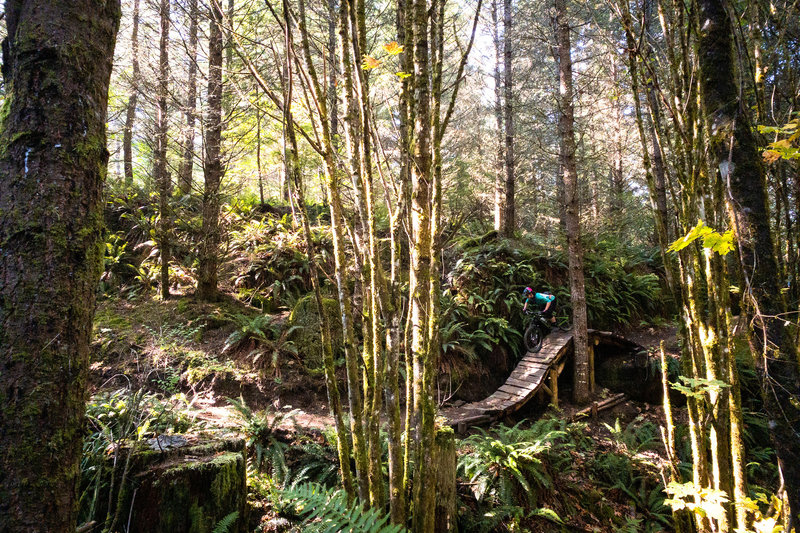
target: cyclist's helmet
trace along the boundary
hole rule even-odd
[[[523,295],[527,295],[526,296],[533,293],[533,291],[531,287],[526,287],[523,292]]]

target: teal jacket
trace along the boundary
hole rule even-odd
[[[527,298],[525,303],[526,305],[532,300],[543,308],[547,305],[548,302],[553,302],[555,299],[555,295],[548,293],[542,293],[536,292],[532,296]]]

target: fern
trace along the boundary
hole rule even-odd
[[[211,533],[228,533],[230,528],[236,521],[238,519],[239,513],[238,511],[234,511],[224,517],[217,523]]]
[[[343,490],[326,489],[317,483],[306,483],[280,491],[281,497],[291,503],[297,516],[303,518],[303,532],[330,533],[338,532],[361,533],[400,533],[406,531],[404,527],[400,525],[388,523],[389,517],[380,510],[364,508],[363,504],[355,502],[349,503],[346,494]]]
[[[525,430],[521,427],[525,420],[512,427],[502,425],[490,433],[479,429],[480,433],[471,436],[463,441],[469,453],[461,455],[458,467],[460,472],[471,481],[476,499],[481,503],[486,500],[495,505],[510,505],[522,503],[534,504],[539,489],[548,489],[551,485],[551,480],[543,459],[566,433],[556,428],[556,420],[541,420]]]
[[[242,397],[238,400],[226,398],[242,422],[242,431],[247,438],[246,446],[254,455],[254,461],[256,469],[261,469],[266,466],[277,483],[282,483],[287,477],[289,473],[285,458],[285,453],[288,448],[287,444],[279,440],[277,432],[280,426],[285,422],[290,422],[294,425],[294,417],[299,411],[295,409],[287,412],[277,412],[273,413],[270,421],[270,413],[255,413],[246,404]]]

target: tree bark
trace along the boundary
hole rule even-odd
[[[505,217],[503,223],[503,234],[507,237],[512,237],[516,227],[515,202],[515,174],[514,151],[514,120],[512,64],[512,0],[504,0],[504,88],[505,164]]]
[[[197,297],[201,300],[212,301],[218,297],[218,270],[220,235],[219,219],[220,211],[220,186],[224,170],[222,160],[222,99],[223,85],[222,81],[223,61],[223,12],[218,2],[212,2],[210,12],[208,96],[208,109],[206,121],[206,153],[204,171],[204,184],[202,214],[202,232],[203,238],[200,244]]]
[[[800,512],[800,449],[797,445],[797,429],[800,425],[800,410],[795,400],[800,392],[798,380],[798,362],[789,336],[785,335],[783,319],[776,317],[784,310],[781,298],[775,249],[770,231],[764,170],[759,157],[758,144],[753,133],[741,90],[737,85],[732,37],[733,31],[724,0],[700,0],[700,19],[704,21],[700,32],[698,50],[701,92],[704,111],[711,126],[710,143],[712,159],[726,188],[728,216],[736,234],[742,273],[745,280],[745,294],[748,315],[754,319],[751,343],[759,370],[765,407],[790,509],[790,520]]]
[[[336,145],[338,134],[338,109],[337,84],[336,35],[336,0],[328,0],[328,80],[327,97],[328,99],[327,108],[330,118],[330,133],[332,142]]]
[[[568,245],[570,288],[573,311],[575,367],[574,401],[580,404],[587,402],[590,388],[587,321],[583,264],[583,254],[580,241],[581,230],[579,217],[578,182],[575,154],[573,91],[570,34],[570,28],[567,19],[566,0],[555,0],[555,6],[559,63],[560,110],[559,125],[560,147],[560,162],[562,166],[566,209],[566,229]]]
[[[7,87],[0,134],[0,348],[0,531],[76,531],[77,497],[92,320],[102,257],[102,189],[108,158],[105,123],[114,45],[120,14],[119,2],[9,0],[4,4],[8,35],[3,42],[2,72]]]
[[[186,120],[183,143],[183,153],[178,175],[179,191],[184,195],[191,193],[194,153],[197,89],[197,58],[198,36],[198,0],[190,0],[188,17],[189,23],[189,38],[188,51],[189,55],[187,96],[186,97],[185,122]]]
[[[499,31],[497,0],[493,0],[491,14],[492,18],[493,40],[495,51],[494,89],[495,99],[494,111],[497,134],[497,146],[495,163],[494,210],[494,228],[498,233],[504,229],[505,208],[504,193],[505,193],[503,168],[505,161],[505,154],[502,97],[502,81],[500,69],[501,61],[501,47]]]
[[[428,337],[428,315],[430,307],[429,285],[431,257],[431,196],[432,168],[431,137],[429,35],[427,0],[412,0],[413,30],[414,96],[413,103],[415,114],[412,178],[411,227],[412,235],[410,289],[411,350],[412,354],[414,407],[412,422],[415,429],[414,444],[416,448],[413,481],[413,529],[419,533],[431,531],[433,526],[433,506],[435,498],[435,480],[429,478],[428,473],[433,471],[433,457],[430,452],[433,448],[435,404],[432,395],[432,383],[426,381],[425,367],[430,357]],[[436,0],[431,7],[431,13],[436,13]]]
[[[359,380],[359,365],[356,352],[357,347],[355,339],[351,297],[347,285],[347,263],[344,253],[344,239],[345,223],[337,168],[333,167],[329,179],[329,191],[331,195],[331,205],[332,223],[334,227],[334,252],[336,256],[336,274],[345,344],[345,355],[348,379],[348,390],[351,415],[351,430],[359,496],[363,502],[369,501],[368,456],[368,447],[362,415],[367,398],[362,398]],[[346,135],[348,148],[351,159],[351,174],[360,166],[360,148],[352,145],[360,140],[353,135],[358,107],[354,99],[354,76],[351,55],[353,35],[351,29],[349,1],[340,0],[339,23],[340,58],[344,88]],[[355,183],[356,192],[359,186]]]
[[[159,56],[158,83],[156,97],[156,112],[154,162],[154,176],[158,187],[159,197],[158,243],[160,254],[161,267],[160,272],[162,300],[166,300],[170,297],[169,285],[170,281],[169,276],[171,216],[170,210],[171,178],[167,168],[168,117],[169,75],[169,62],[168,49],[169,45],[170,7],[170,0],[161,0],[159,9],[160,21]]]
[[[334,356],[331,342],[330,323],[324,308],[317,270],[314,247],[305,201],[301,170],[299,164],[298,148],[291,108],[293,82],[291,64],[288,60],[293,50],[292,27],[291,20],[288,15],[287,2],[284,0],[284,20],[286,36],[286,53],[289,72],[286,94],[283,110],[290,150],[291,173],[294,178],[294,191],[299,210],[301,214],[314,293],[318,311],[321,318],[320,330],[323,347],[326,385],[331,413],[334,417],[337,434],[337,449],[340,466],[340,474],[343,486],[350,499],[355,499],[356,491],[350,465],[351,448],[344,419],[336,375]],[[321,93],[317,76],[311,61],[309,40],[306,24],[306,15],[305,0],[300,0],[299,4],[302,47],[312,85],[311,89],[318,99]],[[320,121],[323,127],[323,141],[326,151],[325,157],[327,164],[331,165],[333,145],[330,132],[326,130],[328,125],[326,105],[324,99],[319,102]]]
[[[132,142],[133,132],[141,78],[139,59],[139,44],[138,39],[139,17],[139,0],[134,0],[132,18],[131,49],[132,70],[131,87],[131,93],[127,105],[125,125],[123,135],[123,151],[124,181],[127,188],[133,185]]]

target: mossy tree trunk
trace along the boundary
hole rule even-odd
[[[0,531],[75,531],[77,496],[92,317],[102,258],[102,189],[107,163],[105,120],[114,45],[120,16],[119,2],[9,0],[4,4],[8,35],[3,43],[3,72],[6,88],[0,142],[0,338]]]
[[[356,489],[350,467],[351,451],[350,440],[344,420],[336,373],[332,344],[331,325],[323,303],[316,261],[316,255],[304,195],[304,189],[299,159],[298,147],[291,107],[293,87],[291,60],[293,46],[292,33],[292,23],[287,11],[284,7],[284,27],[286,34],[286,60],[290,70],[287,78],[286,103],[283,107],[287,138],[290,151],[290,170],[294,185],[293,190],[301,216],[313,289],[320,320],[320,336],[323,347],[323,360],[325,371],[328,399],[331,413],[334,417],[337,434],[337,447],[342,484],[346,492],[351,499],[356,496]],[[306,9],[304,0],[299,0],[299,22],[304,56],[309,60],[310,50],[306,25]],[[313,64],[309,62],[309,70],[315,90],[315,96],[319,95],[319,84]],[[323,117],[326,103],[323,98],[322,105]],[[326,143],[330,146],[330,136],[326,134]]]
[[[218,272],[220,233],[219,219],[220,213],[220,186],[224,170],[222,160],[222,102],[223,84],[222,80],[223,62],[223,12],[218,2],[212,2],[210,9],[208,97],[208,108],[205,129],[206,156],[204,170],[204,185],[202,209],[202,239],[199,256],[197,297],[201,300],[212,301],[218,297]]]
[[[157,231],[161,265],[160,270],[161,299],[165,300],[170,297],[170,287],[169,266],[171,254],[170,248],[171,218],[171,204],[170,200],[172,189],[171,179],[167,166],[167,150],[169,121],[168,116],[169,78],[169,60],[170,0],[161,0],[159,8],[159,19],[160,23],[158,77],[156,92],[155,146],[153,155],[154,165],[154,177],[157,184],[159,201],[159,217]]]
[[[365,359],[368,372],[365,376],[365,407],[364,416],[367,427],[369,458],[370,501],[373,506],[380,508],[385,505],[384,486],[381,463],[380,422],[385,374],[385,360],[383,356],[383,322],[386,312],[387,287],[383,269],[381,264],[375,215],[374,180],[374,161],[371,135],[372,129],[372,105],[370,99],[370,80],[367,70],[354,69],[358,100],[358,130],[351,133],[360,135],[361,160],[362,164],[358,178],[363,194],[359,195],[362,202],[357,207],[363,218],[365,269],[369,282],[369,290],[364,293],[367,322],[365,330]],[[368,45],[366,22],[366,1],[357,0],[350,16],[353,21],[352,50],[354,58],[362,58]]]
[[[344,252],[344,236],[345,226],[338,171],[335,166],[329,169],[329,189],[332,218],[334,228],[334,245],[336,257],[336,275],[342,315],[348,380],[348,388],[351,416],[351,432],[353,439],[359,495],[363,502],[369,502],[368,451],[367,437],[364,429],[363,408],[367,399],[362,395],[357,356],[350,294],[347,285],[347,264]],[[355,96],[352,50],[353,28],[350,2],[342,0],[340,4],[339,15],[339,50],[344,90],[346,135],[351,177],[360,170],[360,155],[359,138],[357,134],[358,107]],[[357,234],[363,226],[362,220],[355,222]],[[359,181],[356,177],[354,181],[356,192],[359,193]],[[371,360],[365,362],[371,366]],[[364,340],[371,342],[370,338]]]
[[[566,229],[568,245],[569,270],[574,330],[573,338],[575,358],[574,398],[577,404],[585,403],[588,399],[590,387],[587,321],[583,264],[583,254],[580,241],[580,225],[578,193],[578,180],[575,153],[573,92],[570,29],[567,17],[566,0],[555,0],[556,33],[559,63],[560,99],[559,135],[560,139],[560,159],[563,175],[566,210]]]
[[[795,400],[800,388],[797,357],[790,338],[784,331],[784,320],[777,316],[785,310],[779,288],[778,264],[771,231],[764,170],[759,157],[758,144],[752,130],[741,87],[737,87],[733,35],[727,3],[723,0],[701,0],[699,4],[702,26],[699,36],[698,54],[700,67],[700,83],[704,111],[711,128],[709,134],[712,163],[726,187],[727,208],[731,226],[735,230],[742,274],[745,281],[744,295],[747,312],[754,324],[750,339],[760,376],[765,407],[790,509],[788,515],[790,519],[800,511],[800,449],[797,445],[796,428],[800,426],[800,408]]]
[[[651,131],[653,151],[653,160],[650,156],[640,94],[639,54],[642,49],[649,50],[649,42],[638,43],[635,38],[632,18],[628,4],[623,0],[618,3],[618,7],[622,25],[625,30],[629,69],[637,129],[642,150],[642,159],[661,257],[664,264],[667,283],[676,306],[680,303],[680,293],[676,285],[678,274],[674,257],[667,253],[667,249],[671,244],[666,204],[665,180],[661,146],[655,131],[658,118],[658,107],[651,89],[646,87],[647,96],[651,111]],[[646,24],[648,19],[646,13],[644,19]],[[643,57],[647,61],[648,54]]]

